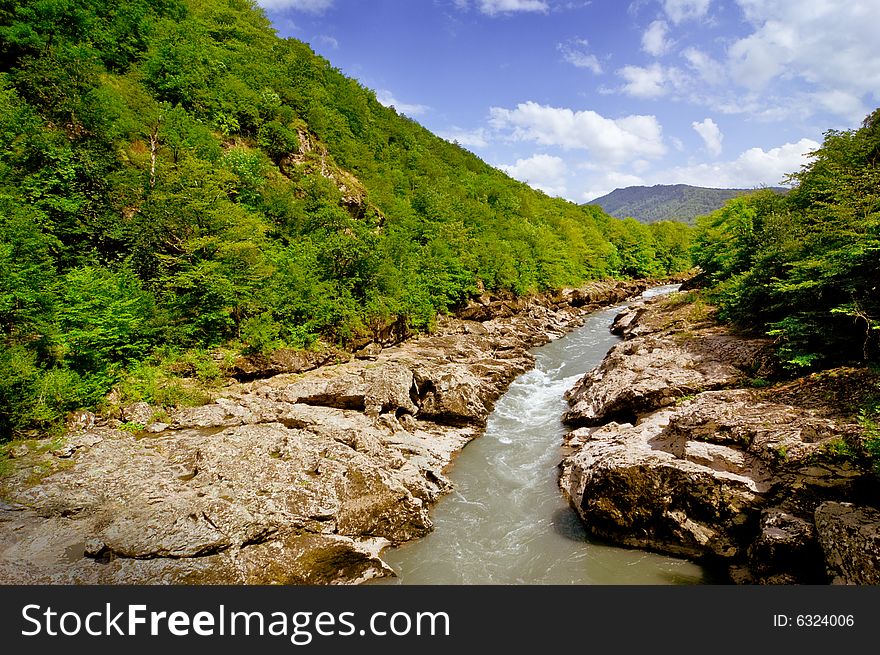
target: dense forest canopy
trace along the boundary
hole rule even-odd
[[[876,363],[880,357],[880,164],[880,108],[866,118],[861,128],[847,131],[829,130],[811,162],[790,177],[796,187],[785,197],[766,190],[728,202],[724,208],[699,219],[693,255],[724,317],[745,326],[762,330],[776,338],[781,358],[792,370],[843,363]]]
[[[127,398],[166,404],[188,401],[186,388],[166,384],[169,372],[185,370],[206,378],[219,375],[217,351],[271,351],[282,346],[309,347],[320,339],[344,344],[393,323],[405,331],[429,330],[435,317],[485,289],[525,294],[609,276],[661,275],[689,267],[689,230],[669,222],[649,227],[608,217],[598,207],[581,207],[534,191],[379,103],[374,94],[343,75],[299,40],[278,38],[262,11],[248,0],[1,0],[0,5],[0,371],[0,438],[56,426],[68,410],[97,405],[114,385]]]

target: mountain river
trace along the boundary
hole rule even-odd
[[[449,473],[456,489],[440,500],[431,513],[436,528],[427,537],[384,552],[383,557],[399,576],[378,581],[385,584],[697,584],[711,581],[703,567],[682,559],[608,545],[591,538],[557,487],[558,465],[563,456],[562,443],[566,430],[560,419],[568,405],[562,396],[584,373],[599,364],[608,350],[620,339],[609,332],[609,325],[622,306],[591,313],[584,325],[560,339],[535,349],[536,368],[518,377],[496,404],[484,434],[467,445],[455,460]],[[672,285],[648,289],[646,296],[668,293],[678,287]]]

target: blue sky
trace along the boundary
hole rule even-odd
[[[826,129],[854,129],[880,102],[880,0],[258,0],[280,35],[304,40],[336,67],[376,92],[377,97],[444,138],[455,140],[488,162],[541,190],[581,203],[623,186],[683,183],[715,187],[751,187],[778,184],[806,161],[805,154],[819,145]]]

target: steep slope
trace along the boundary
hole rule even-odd
[[[226,358],[218,350],[269,353],[283,346],[310,347],[321,340],[349,346],[390,331],[399,337],[431,328],[437,316],[487,289],[525,294],[618,274],[652,274],[682,267],[683,233],[637,233],[593,207],[582,207],[538,193],[379,103],[375,94],[339,72],[300,41],[278,38],[261,9],[244,0],[90,0],[72,3],[6,2],[0,18],[0,366],[9,373],[0,382],[0,438],[57,425],[67,410],[97,404],[115,384],[123,401],[143,400],[165,406],[200,401],[190,384],[166,384],[169,375],[218,380]]]
[[[754,189],[731,189],[698,187],[682,184],[675,185],[635,186],[616,189],[607,195],[591,200],[588,204],[600,206],[608,214],[621,219],[631,217],[648,224],[665,220],[679,221],[693,225],[697,216],[704,215],[720,208],[729,199],[750,193]],[[785,191],[781,187],[776,191]]]

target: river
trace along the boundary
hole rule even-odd
[[[584,325],[562,338],[534,350],[536,368],[518,377],[496,404],[483,435],[466,446],[454,462],[449,473],[456,489],[440,500],[431,513],[436,528],[427,537],[384,552],[383,557],[398,575],[381,581],[386,584],[696,584],[710,581],[702,567],[686,560],[603,544],[588,535],[576,513],[570,508],[557,486],[558,464],[563,457],[562,442],[566,430],[560,419],[567,406],[563,394],[587,371],[599,364],[617,338],[608,331],[611,322],[621,306],[590,314]],[[674,285],[647,290],[646,296],[674,291]]]

